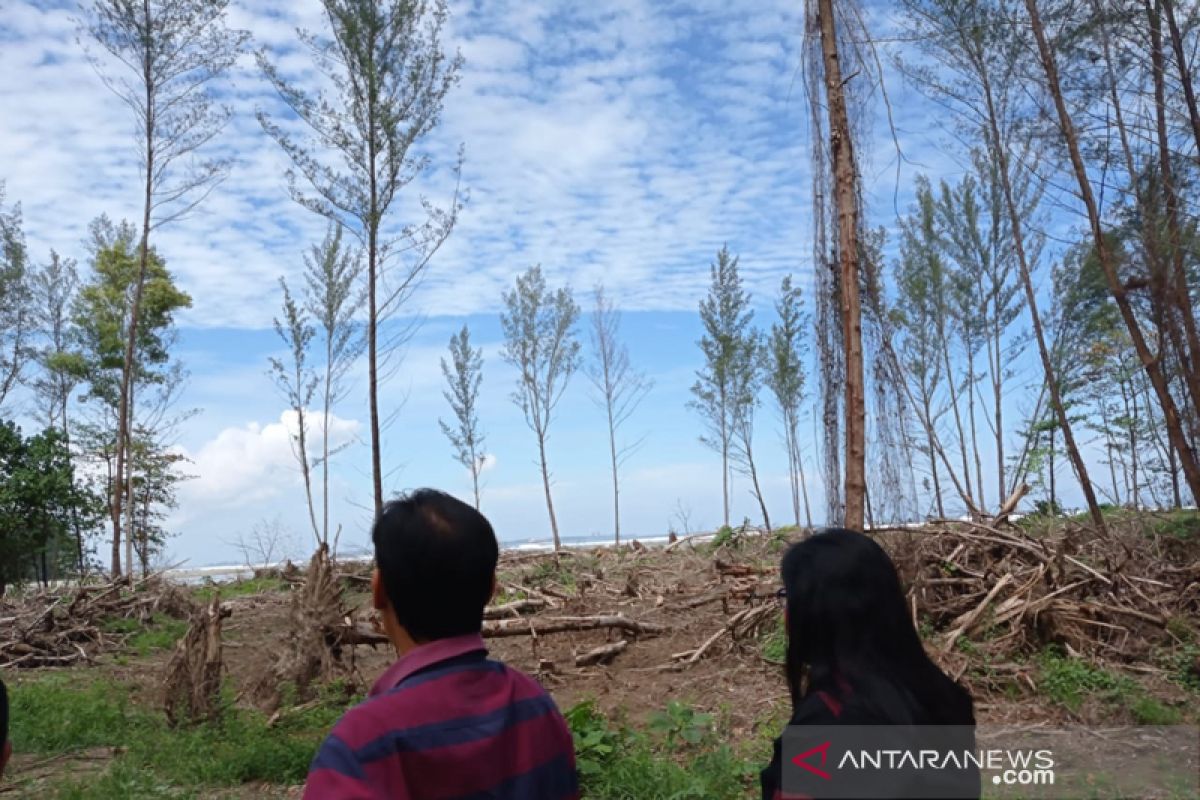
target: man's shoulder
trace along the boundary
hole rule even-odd
[[[549,705],[556,715],[561,716],[549,693],[535,678],[516,668],[499,661],[488,659],[418,673],[404,680],[400,684],[369,697],[347,710],[331,732],[354,749],[384,733],[401,731],[407,728],[417,728],[447,720],[468,709],[455,709],[461,699],[455,689],[468,682],[475,683],[482,681],[494,687],[495,693],[489,692],[499,705],[537,699]],[[470,711],[484,710],[477,707]]]

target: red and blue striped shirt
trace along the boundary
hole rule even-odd
[[[574,800],[580,796],[571,733],[552,699],[533,678],[488,658],[483,640],[478,634],[439,640],[416,647],[397,661],[376,682],[365,701],[347,712],[322,745],[309,770],[304,800],[483,800]]]

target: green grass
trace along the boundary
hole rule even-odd
[[[1073,711],[1079,711],[1085,700],[1094,699],[1111,708],[1124,709],[1138,724],[1153,725],[1177,724],[1182,719],[1179,712],[1149,695],[1143,687],[1130,677],[1113,673],[1081,659],[1069,657],[1053,652],[1046,652],[1040,659],[1040,689],[1054,701]]]
[[[155,614],[148,623],[132,618],[108,618],[101,623],[101,629],[108,633],[123,634],[128,636],[125,642],[126,649],[144,657],[155,651],[171,649],[187,631],[188,622],[162,614]]]
[[[226,583],[211,583],[192,588],[192,595],[199,601],[206,602],[219,595],[223,599],[228,599],[233,597],[268,593],[290,589],[290,583],[276,577],[265,576]]]
[[[50,789],[48,797],[75,798],[177,797],[205,787],[234,786],[252,781],[286,784],[302,783],[316,748],[346,707],[344,699],[282,714],[276,725],[268,727],[266,716],[254,711],[228,708],[220,722],[191,728],[169,729],[161,712],[131,703],[129,687],[105,682],[81,683],[77,677],[53,676],[34,682],[23,682],[11,687],[13,740],[18,752],[50,756],[96,747],[122,748],[102,774],[84,779],[67,778]]]
[[[1177,510],[1162,514],[1156,514],[1151,517],[1154,521],[1152,529],[1154,533],[1160,536],[1186,541],[1193,541],[1200,537],[1200,512],[1189,510]]]
[[[584,702],[567,711],[565,715],[574,735],[583,796],[600,800],[699,800],[745,797],[756,787],[758,771],[767,763],[769,751],[765,746],[762,753],[743,754],[721,741],[711,716],[697,713],[685,705],[672,702],[665,711],[652,715],[648,732],[640,732],[612,721],[600,713],[591,702]]]
[[[782,665],[786,663],[787,647],[787,634],[783,616],[781,613],[774,627],[770,629],[762,636],[760,644],[760,651],[763,658],[773,663]]]

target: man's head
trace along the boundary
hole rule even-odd
[[[6,765],[11,754],[11,744],[8,739],[8,721],[9,715],[8,698],[6,688],[2,680],[0,680],[0,776],[2,776]]]
[[[376,564],[374,587],[375,608],[382,610],[388,622],[389,611],[407,639],[417,643],[480,632],[484,608],[494,592],[499,547],[490,523],[474,508],[442,492],[430,489],[420,489],[386,504],[372,531]]]

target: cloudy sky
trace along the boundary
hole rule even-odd
[[[724,242],[740,256],[744,278],[769,325],[771,296],[785,273],[809,285],[809,144],[801,64],[802,3],[629,0],[601,3],[518,0],[454,1],[445,44],[466,57],[461,84],[447,100],[443,123],[424,145],[435,167],[415,189],[437,204],[451,197],[450,166],[458,146],[466,148],[462,182],[470,194],[459,225],[408,309],[423,320],[398,373],[381,391],[385,413],[398,411],[384,441],[388,491],[429,484],[467,495],[470,479],[454,462],[436,421],[447,414],[438,365],[450,334],[465,322],[485,349],[483,419],[491,454],[483,503],[504,540],[543,538],[549,533],[532,436],[509,398],[515,374],[500,360],[500,295],[520,271],[540,262],[552,285],[570,284],[586,310],[592,286],[601,280],[625,312],[623,326],[633,359],[656,383],[625,435],[647,439],[625,470],[623,526],[632,537],[720,523],[720,462],[697,442],[698,419],[684,408],[699,360],[696,306],[708,283],[708,264]],[[253,117],[256,108],[282,116],[282,106],[248,57],[220,89],[234,116],[213,150],[236,158],[231,173],[193,216],[160,231],[156,246],[195,304],[180,317],[179,356],[192,374],[180,406],[201,409],[177,437],[195,478],[182,486],[170,557],[202,565],[231,558],[229,542],[262,520],[279,520],[304,549],[303,495],[289,444],[286,405],[266,376],[267,359],[282,349],[270,326],[279,302],[278,277],[299,275],[302,251],[323,234],[323,222],[288,199],[284,158]],[[94,216],[139,219],[137,164],[130,115],[100,81],[77,40],[73,4],[0,0],[0,172],[10,202],[21,202],[31,251],[40,259],[52,248],[85,261],[81,240]],[[603,420],[581,374],[564,397],[548,443],[563,534],[607,534],[612,527]],[[331,440],[348,445],[336,461],[332,503],[346,543],[365,544],[371,494],[361,369],[331,431]],[[316,0],[233,0],[229,18],[297,80],[314,81],[311,65],[296,48],[295,28],[324,29]],[[934,115],[896,79],[891,83],[907,174],[918,169],[938,177],[959,174]],[[864,171],[877,225],[894,220],[895,156],[891,137],[877,125],[863,146]],[[768,409],[761,414],[759,445],[772,514],[786,520],[790,506],[776,420]],[[744,481],[735,485],[735,517],[756,516]],[[812,476],[813,508],[821,508],[821,492]]]

